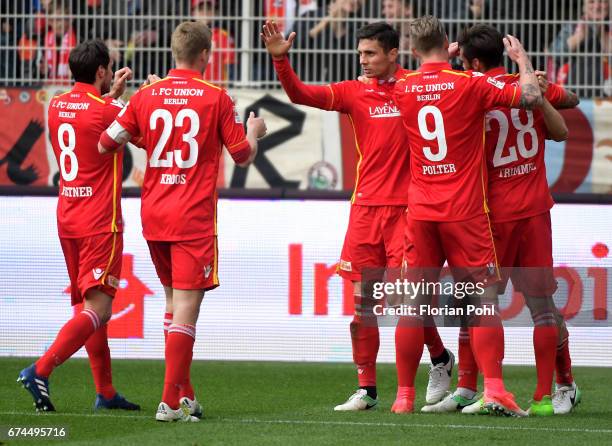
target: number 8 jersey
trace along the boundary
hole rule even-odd
[[[97,143],[102,133],[115,118],[123,107],[119,102],[110,98],[101,98],[100,93],[93,85],[77,82],[71,91],[51,98],[48,113],[48,125],[51,144],[60,169],[59,196],[57,211],[58,233],[61,238],[78,238],[110,232],[122,232],[123,226],[121,215],[121,187],[123,154],[102,155],[98,152]]]
[[[467,220],[488,211],[486,200],[486,188],[487,182],[484,140],[485,130],[485,111],[497,106],[511,107],[517,105],[521,96],[520,88],[496,81],[479,73],[452,70],[449,63],[425,63],[417,71],[407,74],[395,84],[394,98],[401,112],[411,151],[411,180],[408,202],[409,215],[412,219],[428,221],[460,221]]]
[[[173,68],[166,78],[143,88],[133,95],[130,101],[106,132],[112,140],[118,141],[124,132],[142,137],[141,145],[146,148],[148,160],[143,183],[141,213],[144,238],[151,241],[172,241],[189,240],[216,235],[216,184],[220,158],[224,144],[236,162],[244,162],[250,153],[250,147],[242,124],[231,99],[223,89],[202,80],[200,72]]]

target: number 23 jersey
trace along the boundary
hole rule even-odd
[[[425,63],[417,71],[407,74],[397,82],[394,92],[394,97],[402,115],[404,126],[407,131],[411,154],[411,180],[408,207],[411,218],[418,220],[435,221],[464,221],[488,211],[486,200],[487,177],[484,140],[485,132],[485,112],[495,106],[514,107],[520,100],[520,88],[496,81],[479,73],[452,70],[449,63]]]
[[[59,197],[57,210],[58,235],[63,238],[79,238],[109,232],[122,232],[123,226],[121,215],[121,188],[123,153],[101,155],[98,151],[97,145],[101,134],[113,121],[123,107],[119,102],[110,98],[101,98],[100,93],[93,85],[77,82],[71,91],[51,98],[48,110],[48,125],[51,144],[60,170],[59,183]]]
[[[143,183],[141,212],[144,238],[148,240],[167,241],[189,240],[216,235],[216,186],[219,162],[224,144],[232,156],[250,149],[243,126],[231,99],[224,90],[201,79],[201,74],[194,71],[174,69],[170,71],[168,77],[141,89],[132,97],[122,113],[117,118],[116,122],[131,135],[141,135],[141,145],[146,148],[148,160]]]

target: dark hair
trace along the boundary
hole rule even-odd
[[[375,22],[361,27],[357,32],[357,37],[358,41],[362,39],[369,39],[378,41],[380,45],[386,53],[395,48],[399,48],[399,41],[400,39],[398,31],[389,24],[385,22]]]
[[[500,32],[495,28],[489,25],[483,24],[477,24],[462,31],[458,39],[459,46],[463,49],[463,54],[470,62],[477,58],[484,66],[487,70],[493,68],[497,67],[503,64],[503,55],[504,49],[503,38]]]
[[[92,84],[96,81],[96,72],[101,65],[106,68],[109,64],[110,60],[109,50],[103,41],[96,39],[94,40],[88,40],[78,45],[70,52],[69,59],[69,65],[72,75],[76,82],[80,82]]]

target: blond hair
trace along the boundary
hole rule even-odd
[[[172,54],[177,62],[194,63],[203,50],[211,50],[211,43],[212,35],[210,29],[203,23],[198,21],[196,22],[190,21],[179,24],[172,34],[171,41]]]
[[[433,50],[438,49],[443,49],[446,36],[445,30],[441,22],[436,17],[429,15],[414,19],[410,24],[410,36],[412,45],[419,53],[428,53]]]

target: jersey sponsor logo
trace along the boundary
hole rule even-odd
[[[503,90],[505,85],[506,84],[502,82],[489,77],[487,80],[488,83],[492,85],[501,90]]]
[[[396,106],[386,103],[382,106],[369,107],[369,113],[371,118],[380,118],[397,117],[401,116],[399,110]]]
[[[206,265],[204,268],[204,275],[207,280],[212,270],[212,266],[210,265]]]
[[[59,101],[60,100],[53,102],[51,108],[58,108],[64,110],[68,110],[87,111],[91,104],[88,102],[73,102]]]
[[[100,268],[95,268],[92,270],[92,274],[95,280],[99,280],[102,275],[104,274],[104,270]]]
[[[473,73],[472,71],[472,76],[475,77],[480,77],[484,76],[484,74],[480,72],[474,71]]]
[[[531,162],[529,163],[522,164],[518,166],[510,167],[501,169],[498,176],[501,178],[508,178],[514,176],[529,174],[530,173],[537,170],[535,163]]]
[[[344,271],[352,272],[352,265],[350,261],[346,261],[341,259],[339,264],[339,268]]]

